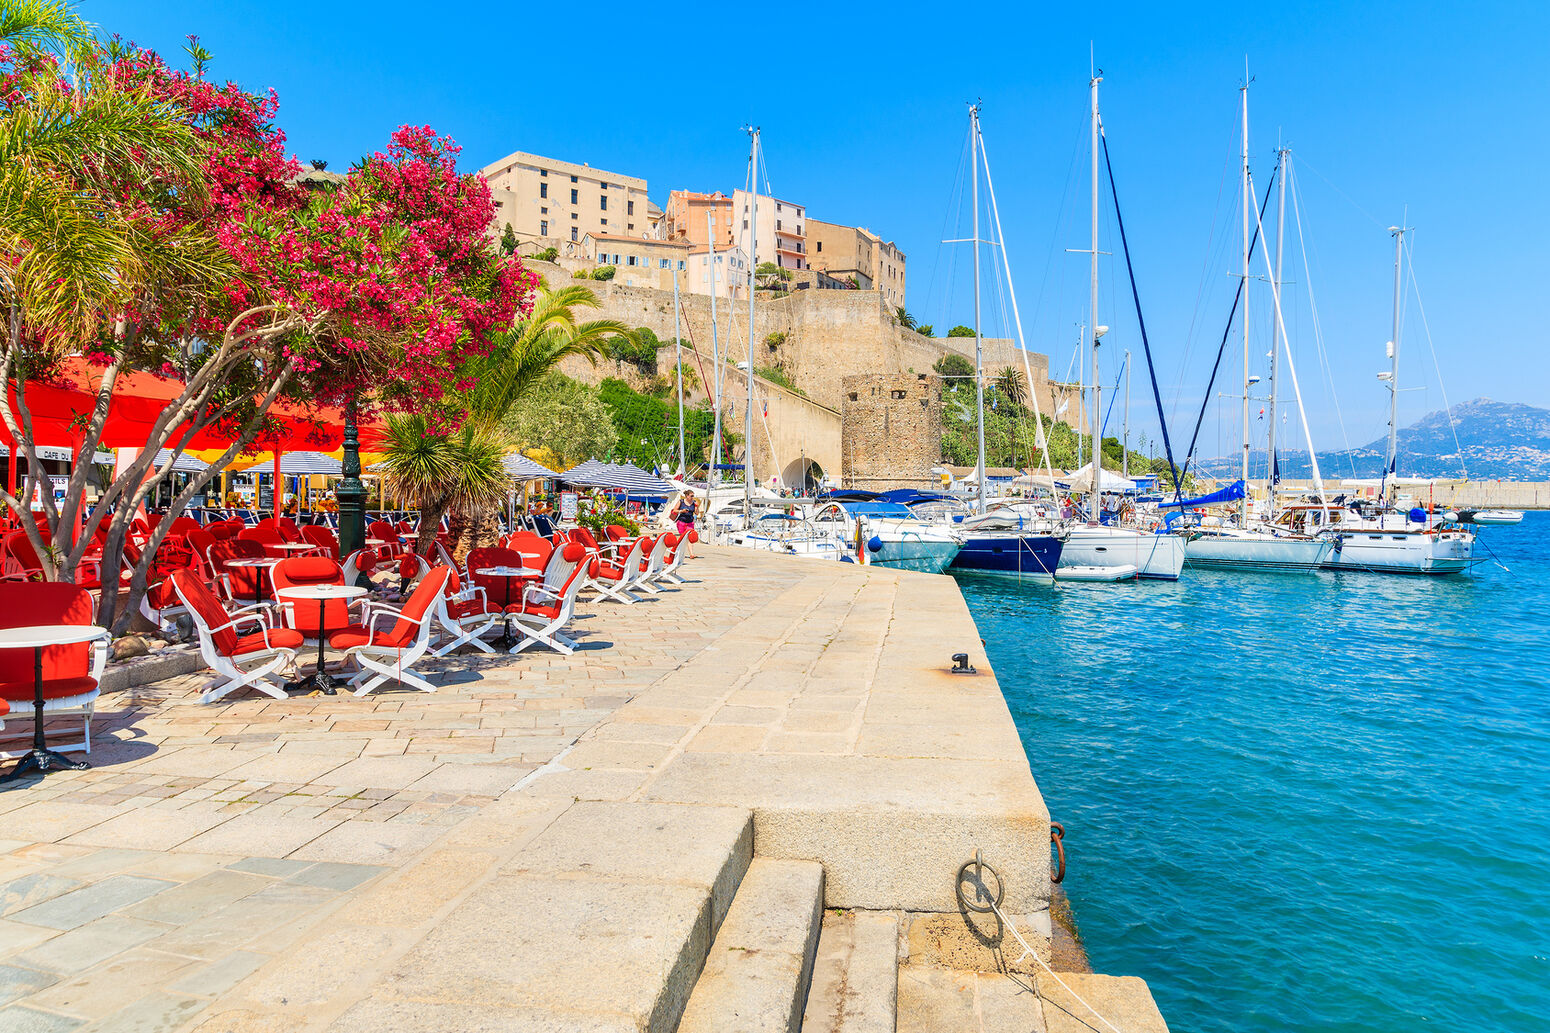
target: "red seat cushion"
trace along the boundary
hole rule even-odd
[[[4,698],[0,698],[0,717],[2,717],[10,711],[8,702]]]
[[[525,614],[543,617],[548,620],[556,619],[559,615],[559,606],[555,604],[546,604],[534,602],[523,604],[517,604],[507,607],[506,612],[510,614]]]
[[[96,690],[99,685],[95,679],[85,676],[45,679],[42,683],[44,700],[54,700],[87,694]],[[0,699],[20,704],[33,701],[35,697],[35,687],[33,679],[22,681],[10,681],[0,682]],[[25,713],[27,707],[17,706],[16,711]]]
[[[235,656],[273,648],[289,648],[294,649],[303,646],[304,642],[302,633],[296,630],[287,628],[275,628],[268,632],[268,643],[262,631],[238,637],[230,655]]]
[[[365,645],[370,642],[375,646],[390,648],[405,648],[413,642],[418,630],[414,625],[408,625],[401,630],[399,626],[378,632],[374,639],[366,626],[352,625],[331,635],[329,641],[331,647],[337,650],[344,650]],[[407,622],[398,622],[402,626]]]
[[[598,575],[611,580],[618,580],[622,578],[624,574],[623,570],[620,566],[604,561],[597,562],[597,569]]]

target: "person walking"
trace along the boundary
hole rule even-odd
[[[696,521],[698,504],[697,499],[692,489],[686,489],[671,515],[679,535],[689,546],[688,558],[695,558],[692,541],[688,536],[694,528]]]

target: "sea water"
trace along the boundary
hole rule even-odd
[[[1550,513],[1529,513],[1520,526],[1484,528],[1476,554],[1497,556],[1470,575],[1430,578],[1349,573],[1257,574],[1188,569],[1177,583],[1035,585],[973,576],[960,578],[1053,820],[1064,822],[1068,873],[1064,884],[1095,971],[1144,976],[1174,1033],[1550,1029]]]

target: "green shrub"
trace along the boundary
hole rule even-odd
[[[592,271],[591,278],[596,281],[608,281],[614,278],[616,270],[615,266],[611,265],[605,265],[596,268]]]

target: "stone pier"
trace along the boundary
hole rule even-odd
[[[1044,958],[1049,952],[1049,818],[964,600],[948,578],[708,548],[685,568],[692,583],[630,607],[584,602],[575,655],[458,656],[430,665],[438,692],[197,703],[198,675],[103,696],[91,769],[0,788],[0,1031],[361,1031],[420,1027],[449,1030],[981,1030],[997,1016],[1033,1030],[1107,1029],[1046,976],[994,920],[961,912],[954,886],[959,867],[979,850],[1005,881],[1004,911]],[[1143,983],[1086,974],[1066,981],[1126,1033],[1166,1029]],[[968,652],[978,675],[948,674],[955,652]]]

